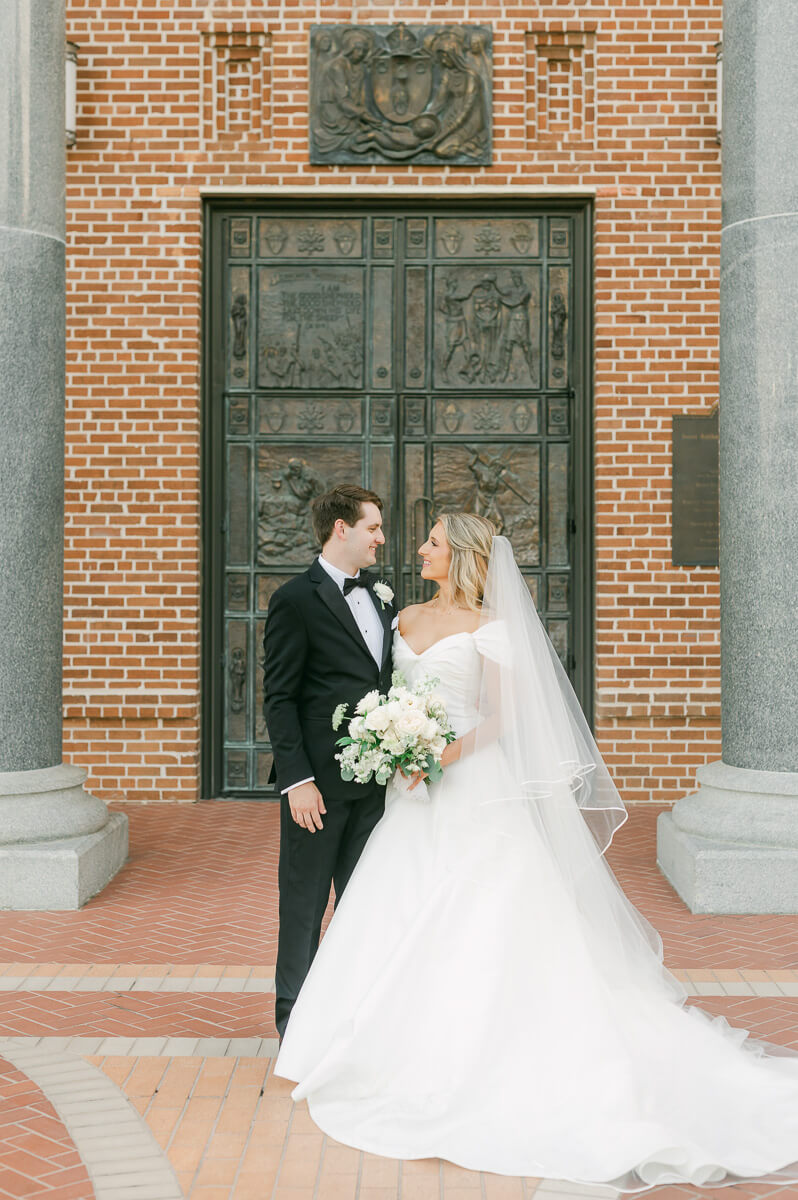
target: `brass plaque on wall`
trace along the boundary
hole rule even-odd
[[[310,162],[320,164],[388,163],[393,162],[473,164],[491,164],[492,34],[489,25],[399,25],[320,25],[310,28]]]
[[[717,410],[709,416],[683,415],[673,417],[672,460],[672,561],[674,565],[719,565],[719,460],[718,415]]]

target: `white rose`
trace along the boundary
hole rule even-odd
[[[389,711],[390,705],[383,705],[374,709],[363,718],[366,728],[372,730],[377,733],[383,733],[391,722],[391,715]]]
[[[375,689],[363,696],[356,706],[355,712],[360,715],[368,714],[378,706],[380,699],[380,695],[379,691]]]
[[[366,725],[364,719],[361,717],[354,717],[349,724],[349,735],[354,738],[359,739],[363,737],[366,731]]]
[[[392,602],[395,594],[388,584],[382,581],[378,581],[373,586],[374,593],[380,601],[382,605]]]
[[[436,740],[440,734],[440,728],[436,720],[427,718],[423,730],[423,735],[426,740]]]
[[[415,737],[422,733],[426,725],[427,720],[423,712],[416,708],[407,707],[393,722],[397,734],[404,738]]]

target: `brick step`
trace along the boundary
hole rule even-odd
[[[22,962],[0,963],[0,992],[128,992],[249,993],[272,994],[274,990],[274,965],[258,965],[69,963],[31,964]],[[798,970],[784,969],[679,967],[672,969],[673,974],[684,983],[689,994],[699,996],[798,996]]]

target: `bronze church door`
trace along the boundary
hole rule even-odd
[[[590,459],[587,326],[589,309],[588,210],[583,206],[339,207],[296,203],[279,207],[215,205],[208,209],[204,450],[203,795],[267,796],[271,756],[262,714],[261,640],[270,596],[281,583],[306,567],[316,552],[310,520],[310,501],[336,482],[357,482],[377,490],[386,500],[386,542],[378,570],[403,605],[426,595],[418,575],[416,551],[436,510],[470,510],[489,516],[510,541],[551,637],[589,713],[591,681]]]

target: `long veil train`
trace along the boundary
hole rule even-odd
[[[523,802],[577,908],[597,963],[616,995],[644,997],[648,993],[683,1006],[688,996],[684,986],[664,967],[662,938],[626,897],[603,856],[614,835],[627,818],[627,812],[594,739],[568,677],[545,630],[507,539],[497,535],[493,540],[480,624],[502,631],[497,643],[502,649],[484,671],[479,704],[482,719],[471,734],[475,754],[497,740],[507,770],[503,780],[511,786],[481,803]],[[712,1019],[693,1007],[685,1014],[727,1034],[741,1049],[758,1057],[791,1059],[798,1090],[798,1053],[745,1035],[721,1018]],[[652,1185],[633,1170],[612,1182],[623,1190],[641,1190]],[[798,1178],[797,1161],[772,1174],[773,1183],[788,1183]],[[706,1182],[734,1184],[741,1176]]]

